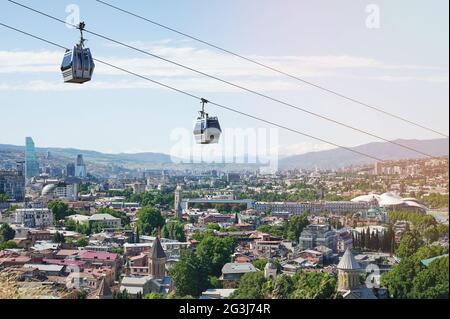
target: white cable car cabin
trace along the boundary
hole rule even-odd
[[[221,136],[222,132],[219,121],[217,117],[210,117],[204,110],[205,104],[209,102],[202,98],[202,111],[200,111],[200,115],[197,119],[195,124],[194,131],[195,140],[197,144],[218,144]]]
[[[80,43],[75,46],[72,50],[67,50],[65,54],[62,62],[61,69],[63,77],[65,83],[74,83],[81,84],[90,81],[92,77],[95,67],[95,65],[89,48],[85,48],[84,45],[85,40],[83,37],[83,32],[85,25],[82,21],[79,26],[79,29],[81,33],[81,38]]]

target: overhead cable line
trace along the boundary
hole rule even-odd
[[[375,156],[362,152],[350,147],[343,146],[333,142],[300,131],[250,114],[238,110],[212,101],[208,101],[210,104],[218,107],[255,120],[292,132],[336,147],[371,159],[380,162],[384,162],[384,160]],[[93,58],[95,61],[102,64],[128,74],[150,82],[198,100],[203,102],[203,98],[188,92],[163,83],[118,66],[105,61]],[[57,43],[35,35],[11,26],[0,22],[0,26],[1,26],[28,36],[65,50],[68,50],[68,48]]]
[[[306,109],[281,100],[242,86],[220,78],[198,70],[180,63],[171,60],[133,46],[87,29],[84,29],[85,32],[119,45],[126,47],[133,50],[169,63],[201,75],[253,94],[261,97],[297,110],[310,115],[332,123],[377,139],[422,155],[428,157],[433,157],[433,155],[424,152],[411,147],[383,137],[378,135],[333,119]],[[70,25],[77,29],[78,25],[70,24],[63,20],[33,8],[12,0],[8,0],[9,2],[54,20],[61,23]]]
[[[209,42],[175,29],[163,24],[142,16],[136,13],[124,9],[101,0],[95,0],[99,3],[126,14],[130,15],[147,22],[183,36],[213,48],[234,56],[264,68],[283,75],[323,91],[370,109],[409,124],[448,138],[448,135],[399,115],[387,111],[357,99],[317,84],[295,75],[286,72],[248,57],[242,55]]]

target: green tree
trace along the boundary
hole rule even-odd
[[[79,247],[85,247],[89,245],[89,241],[84,237],[81,238],[76,241],[76,246]]]
[[[192,239],[201,242],[205,237],[210,236],[214,236],[214,232],[211,230],[207,230],[203,232],[197,231],[195,231],[192,236]]]
[[[52,211],[53,215],[54,222],[55,224],[62,220],[64,220],[67,216],[74,215],[75,211],[71,209],[69,209],[69,206],[65,203],[58,201],[53,201],[48,203],[48,208]]]
[[[326,273],[314,272],[307,272],[301,271],[292,278],[295,283],[294,285],[294,289],[291,295],[291,298],[296,299],[329,299],[334,297],[336,290],[336,278]]]
[[[113,299],[135,299],[137,298],[133,298],[133,296],[125,289],[122,291],[113,292]]]
[[[14,241],[11,240],[6,242],[1,242],[0,245],[0,250],[11,249],[17,249],[18,247],[17,243]]]
[[[77,222],[76,224],[75,231],[81,234],[88,235],[89,235],[92,233],[92,229],[91,224],[90,222],[80,223]]]
[[[0,242],[6,242],[11,240],[15,238],[15,230],[11,228],[8,224],[4,223],[5,224],[1,224],[0,229]]]
[[[128,201],[133,202],[137,202],[141,204],[141,206],[154,206],[159,205],[164,206],[169,208],[173,208],[174,198],[174,191],[151,191],[140,194],[133,194],[131,189],[131,193],[126,196]]]
[[[232,237],[221,238],[209,235],[204,237],[197,247],[196,253],[199,258],[203,264],[209,269],[208,274],[216,276],[220,276],[222,267],[225,263],[230,262],[231,255],[234,251],[235,243]]]
[[[256,259],[252,261],[253,266],[256,266],[254,267],[261,271],[264,271],[264,269],[266,265],[268,262],[268,260],[266,259]]]
[[[438,224],[437,227],[438,234],[439,238],[441,238],[445,236],[449,236],[449,225],[442,224]]]
[[[77,293],[77,299],[87,299],[88,295],[88,293],[84,290],[78,290]]]
[[[275,299],[290,299],[295,287],[294,286],[295,283],[291,276],[285,275],[281,275],[271,280],[269,283],[268,287],[266,289],[266,293]]]
[[[140,243],[140,235],[138,227],[136,230],[134,241],[136,243]]]
[[[166,298],[162,295],[154,292],[153,292],[146,294],[144,297],[144,299],[164,299]]]
[[[112,253],[117,253],[115,254],[123,255],[124,253],[124,251],[122,247],[112,247],[111,250]]]
[[[414,231],[409,231],[411,232],[407,232],[403,235],[401,240],[399,246],[396,251],[396,255],[400,257],[401,258],[409,257],[415,254],[420,247],[424,244],[420,237],[418,233]]]
[[[413,257],[417,260],[419,261],[430,258],[442,255],[448,253],[448,249],[438,245],[432,245],[428,246],[423,246],[418,249],[415,253]]]
[[[65,243],[65,238],[63,234],[59,232],[56,232],[53,236],[53,242],[56,243]]]
[[[178,221],[171,221],[164,225],[161,231],[162,237],[164,238],[168,238],[174,240],[176,240],[182,242],[186,241],[186,239],[184,231],[184,227],[182,223]]]
[[[449,202],[449,195],[447,194],[432,193],[427,196],[423,196],[422,199],[429,207],[433,209],[448,208]]]
[[[221,280],[218,277],[214,276],[209,276],[209,286],[216,289],[220,289],[223,288],[223,284]]]
[[[147,206],[142,208],[137,215],[138,221],[137,219],[137,224],[138,228],[143,234],[147,235],[151,235],[153,231],[159,228],[164,226],[165,221],[161,214],[160,210],[153,207]]]
[[[9,200],[8,196],[2,193],[0,193],[0,203],[4,203],[8,201]]]
[[[76,231],[77,227],[77,222],[75,222],[75,221],[71,219],[67,219],[64,224],[65,229],[68,231]]]
[[[396,299],[406,299],[413,287],[413,281],[414,279],[421,269],[420,262],[415,259],[411,257],[404,257],[398,265],[396,265],[388,272],[383,274],[381,278],[381,284],[387,288],[389,293],[390,297]]]
[[[413,280],[413,287],[408,296],[409,298],[420,299],[449,299],[449,257],[447,256],[435,260],[427,267],[418,273],[418,274]]]
[[[212,230],[220,231],[221,230],[221,226],[220,228],[219,224],[215,223],[211,223],[207,225],[207,229]]]
[[[187,251],[182,254],[180,261],[175,264],[170,271],[170,273],[174,281],[177,293],[177,295],[184,296],[192,296],[197,297],[208,288],[209,284],[208,277],[208,271],[195,253],[190,251]]]
[[[253,272],[244,274],[241,278],[238,287],[229,298],[233,299],[264,299],[264,289],[266,282],[263,272],[259,271],[257,272]]]
[[[288,220],[287,225],[287,232],[286,234],[288,239],[293,241],[298,242],[300,235],[303,230],[309,223],[308,219],[308,215],[307,213],[303,213],[303,214],[295,216],[294,216]]]
[[[281,237],[285,236],[286,232],[286,224],[282,226],[279,226],[261,225],[256,229],[261,232],[267,233],[273,236]]]
[[[423,230],[423,236],[427,243],[433,243],[433,242],[438,240],[439,238],[439,233],[436,225],[432,225]]]

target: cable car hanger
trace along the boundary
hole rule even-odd
[[[80,31],[80,42],[74,46],[73,50],[67,50],[64,56],[63,61],[61,65],[61,69],[63,77],[65,83],[71,83],[82,84],[91,80],[95,67],[94,60],[91,53],[89,48],[85,48],[85,42],[88,40],[84,38],[83,32],[86,26],[85,22],[80,22],[78,26],[74,26]]]
[[[200,113],[200,115],[199,119],[206,118],[208,118],[209,114],[205,112],[205,104],[209,103],[209,101],[203,98],[202,98],[200,103],[202,104],[202,110],[198,113]]]
[[[85,22],[80,22],[77,28],[78,30],[79,28],[80,34],[80,42],[79,46],[82,48],[84,48],[84,43],[88,40],[84,38],[83,33],[84,30],[86,26]]]

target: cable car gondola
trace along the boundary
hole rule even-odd
[[[200,111],[200,115],[197,119],[195,124],[194,131],[195,140],[197,144],[218,144],[222,132],[219,121],[217,117],[210,117],[205,111],[205,105],[209,102],[205,99],[201,99],[202,106],[202,110]]]
[[[91,53],[89,48],[85,48],[84,45],[85,40],[83,36],[83,31],[85,27],[85,23],[81,22],[78,28],[81,34],[81,38],[80,43],[75,46],[72,50],[67,50],[65,54],[62,62],[61,69],[65,83],[76,83],[81,84],[90,81],[92,77],[95,66]]]

